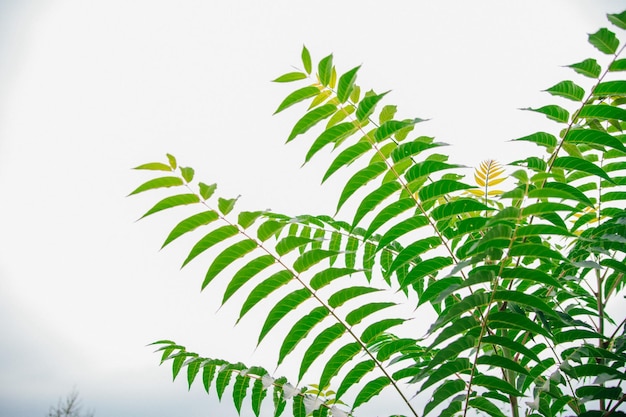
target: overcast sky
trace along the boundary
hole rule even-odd
[[[145,178],[129,168],[163,158],[166,152],[176,155],[182,164],[196,168],[198,178],[217,183],[223,196],[241,195],[240,208],[273,210],[289,213],[333,213],[337,189],[319,186],[324,157],[302,169],[304,143],[283,144],[298,112],[270,116],[291,87],[268,82],[298,64],[301,47],[305,43],[316,60],[332,52],[341,71],[362,64],[358,82],[364,89],[391,90],[387,102],[399,105],[399,116],[433,119],[418,129],[452,145],[453,161],[473,166],[487,157],[509,162],[525,150],[505,141],[543,129],[556,129],[536,115],[516,109],[547,104],[550,96],[539,91],[577,75],[562,66],[600,55],[585,41],[588,34],[606,25],[605,12],[620,12],[625,3],[616,0],[508,1],[274,1],[0,0],[0,417],[44,417],[48,407],[75,388],[97,417],[147,416],[156,417],[221,415],[215,396],[207,397],[200,388],[187,392],[183,379],[172,384],[169,367],[158,367],[158,357],[144,345],[160,338],[173,339],[205,355],[274,367],[264,352],[272,349],[271,341],[255,352],[253,339],[240,336],[259,324],[249,319],[233,330],[233,308],[227,306],[216,315],[217,304],[199,291],[205,261],[179,271],[187,246],[157,251],[176,217],[165,216],[134,223],[154,201],[152,197],[125,198]],[[228,399],[222,413],[236,414]]]

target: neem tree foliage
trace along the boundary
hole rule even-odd
[[[496,161],[484,161],[470,178],[442,152],[442,143],[410,133],[421,119],[395,119],[396,106],[384,105],[385,95],[356,85],[358,66],[339,76],[330,54],[314,66],[307,48],[302,49],[302,70],[278,77],[275,81],[299,85],[278,107],[276,114],[295,106],[305,109],[287,139],[313,139],[304,160],[308,161],[324,148],[332,147],[334,156],[323,175],[323,182],[339,171],[351,171],[336,203],[352,212],[346,219],[325,215],[287,215],[268,211],[234,212],[236,200],[215,196],[216,186],[195,181],[193,168],[178,166],[174,157],[136,167],[155,175],[130,194],[168,187],[173,194],[157,202],[143,217],[184,205],[195,207],[197,212],[174,226],[163,246],[192,231],[198,238],[182,265],[200,257],[209,263],[201,289],[220,279],[228,281],[222,300],[240,304],[239,320],[251,312],[264,318],[257,342],[271,334],[280,341],[277,364],[297,354],[300,368],[289,379],[271,374],[262,367],[230,362],[193,353],[169,339],[155,342],[165,361],[171,361],[174,378],[184,369],[189,385],[200,379],[208,393],[212,385],[220,398],[231,383],[235,408],[240,412],[245,399],[257,416],[269,391],[276,417],[289,405],[295,416],[347,416],[384,390],[397,392],[394,414],[407,416],[476,414],[550,416],[554,415],[607,416],[623,415],[626,344],[624,308],[615,317],[607,313],[607,305],[623,303],[626,241],[626,108],[626,59],[618,58],[623,48],[613,31],[603,28],[589,36],[589,42],[611,60],[603,67],[592,57],[570,65],[573,77],[593,79],[587,91],[574,81],[562,81],[547,90],[554,102],[532,110],[555,121],[553,132],[534,132],[516,140],[536,143],[536,153],[511,164],[506,170]],[[609,21],[619,29],[626,29],[626,14],[608,14]],[[433,310],[435,319],[424,327],[415,317],[427,317]],[[284,333],[274,327],[282,321],[289,323]]]

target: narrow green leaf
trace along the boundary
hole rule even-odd
[[[256,286],[250,293],[247,299],[242,305],[237,323],[239,322],[247,312],[259,302],[277,289],[287,284],[293,279],[293,275],[289,271],[283,270],[274,274]]]
[[[214,364],[204,364],[203,367],[203,372],[202,376],[203,380],[203,385],[208,395],[210,387],[210,386],[216,372],[217,368],[218,367]]]
[[[509,251],[509,256],[516,257],[529,257],[534,258],[536,257],[543,258],[561,260],[565,260],[562,254],[548,247],[541,244],[525,243],[527,244],[518,244],[513,246]]]
[[[209,268],[205,276],[205,278],[202,284],[202,290],[222,271],[228,266],[238,259],[243,257],[258,247],[258,244],[253,240],[247,239],[236,243],[223,250],[220,254],[216,256]]]
[[[331,54],[319,61],[318,67],[318,75],[321,85],[328,86],[331,80],[332,73],[333,67],[333,55]]]
[[[356,263],[356,253],[360,244],[360,240],[353,236],[350,236],[348,239],[345,250],[345,263],[346,267],[350,268],[354,268]]]
[[[292,352],[295,347],[306,337],[313,328],[329,315],[329,311],[324,307],[317,307],[296,322],[289,331],[289,332],[283,341],[279,351],[279,356],[277,365],[281,364],[288,354]]]
[[[474,187],[457,181],[444,179],[440,179],[429,184],[421,188],[418,192],[419,199],[423,202],[449,194],[453,192],[458,191],[474,188]]]
[[[220,371],[218,373],[216,381],[216,389],[218,397],[220,401],[225,390],[229,383],[230,383],[233,371],[227,367],[227,368]]]
[[[361,345],[355,342],[353,342],[345,345],[339,349],[337,351],[326,363],[322,372],[318,386],[323,387],[328,386],[332,378],[336,376],[345,364],[354,358],[357,354],[361,352]]]
[[[366,360],[359,363],[346,374],[337,390],[336,397],[337,399],[341,398],[346,391],[355,384],[359,382],[363,377],[372,371],[375,367],[375,362],[372,360]]]
[[[626,59],[619,59],[612,62],[609,67],[609,71],[615,72],[622,71],[626,71]]]
[[[340,77],[338,85],[337,96],[340,102],[343,103],[349,98],[354,86],[357,76],[357,72],[361,66],[357,66],[344,74]]]
[[[557,105],[548,105],[538,108],[522,108],[521,110],[531,111],[543,114],[552,120],[562,123],[567,123],[569,119],[569,112],[565,109]]]
[[[379,117],[379,124],[381,125],[386,122],[391,120],[393,118],[397,111],[397,106],[393,105],[385,105],[380,112]]]
[[[612,182],[610,178],[601,168],[589,161],[582,159],[574,157],[568,156],[563,156],[555,159],[553,166],[554,167],[585,172],[590,174],[595,175]]]
[[[496,354],[490,355],[484,355],[479,357],[476,362],[477,364],[486,365],[497,368],[506,369],[522,374],[527,375],[529,374],[527,370],[518,363],[510,359]]]
[[[402,266],[416,259],[417,257],[441,244],[441,239],[435,235],[430,237],[418,240],[412,243],[400,251],[385,274],[389,275]]]
[[[129,196],[133,195],[149,190],[183,185],[183,181],[178,177],[173,177],[162,177],[153,179],[146,182],[127,195]]]
[[[253,385],[251,399],[251,406],[256,417],[259,417],[260,415],[262,403],[267,394],[267,390],[264,389],[262,380],[256,379]]]
[[[294,263],[293,266],[294,270],[299,273],[303,272],[307,270],[321,261],[332,256],[336,256],[338,252],[328,250],[320,249],[313,249],[303,253]]]
[[[166,154],[169,164],[172,170],[175,170],[177,167],[177,163],[176,159],[173,155],[169,154]]]
[[[578,73],[591,78],[595,79],[599,77],[601,71],[601,67],[595,59],[587,59],[581,62],[569,65],[568,66]]]
[[[469,213],[476,213],[495,210],[494,209],[472,198],[464,198],[456,200],[437,206],[431,213],[431,216],[437,221],[459,215]]]
[[[541,326],[530,320],[530,319],[523,315],[507,311],[498,311],[490,314],[488,318],[489,326],[495,329],[512,329],[523,330],[535,333],[536,334],[540,334],[549,338],[551,337],[547,331]]]
[[[390,328],[401,324],[405,322],[405,319],[395,318],[385,319],[378,322],[374,323],[366,328],[361,335],[360,339],[363,343],[367,343],[371,342],[374,338]]]
[[[383,123],[376,131],[374,137],[376,142],[380,142],[398,132],[401,130],[414,125],[417,123],[425,121],[424,119],[414,118],[416,119],[405,120],[401,121],[395,120],[389,120]]]
[[[371,116],[374,111],[377,104],[388,92],[376,95],[375,94],[364,97],[359,104],[357,108],[356,115],[358,121],[362,122]]]
[[[297,236],[287,236],[278,241],[275,247],[276,251],[278,255],[283,256],[292,251],[298,248],[309,244],[315,241],[315,239],[307,237]]]
[[[158,162],[154,162],[152,163],[148,163],[140,165],[132,169],[139,170],[150,170],[163,171],[170,172],[174,170],[169,166],[169,165]]]
[[[615,95],[620,96],[626,95],[626,81],[622,80],[618,80],[614,81],[606,81],[598,84],[593,91],[594,95],[599,96],[611,96]]]
[[[324,182],[333,174],[340,168],[349,165],[356,160],[361,156],[372,148],[372,146],[369,142],[365,141],[361,141],[347,148],[340,153],[333,161],[324,175],[322,182]]]
[[[395,164],[396,163],[406,158],[409,158],[417,155],[424,151],[438,147],[447,146],[447,144],[442,142],[433,142],[433,138],[422,136],[410,142],[403,143],[399,145],[392,151],[390,155]]]
[[[277,82],[282,83],[291,82],[300,80],[308,78],[306,74],[301,72],[290,72],[285,74],[284,74],[273,80],[273,82]]]
[[[314,275],[311,279],[309,284],[313,290],[318,290],[322,288],[328,284],[335,279],[348,275],[354,274],[357,270],[350,268],[333,268],[329,267],[322,270]]]
[[[252,225],[259,217],[263,216],[264,212],[262,211],[256,211],[252,212],[248,211],[244,211],[239,213],[237,223],[244,229],[246,229]]]
[[[312,127],[321,121],[329,117],[334,114],[337,109],[334,104],[325,104],[325,105],[315,108],[307,113],[296,123],[289,136],[286,142],[289,142],[297,136],[306,132]]]
[[[214,230],[207,234],[196,243],[183,263],[181,267],[183,267],[200,254],[216,244],[237,234],[238,234],[238,230],[235,226],[227,225]]]
[[[609,105],[584,105],[577,116],[588,119],[615,120],[626,121],[626,109]],[[578,130],[583,130],[581,129],[575,129]],[[584,131],[589,131],[585,129]]]
[[[388,386],[391,382],[389,378],[385,376],[374,379],[367,383],[361,390],[357,395],[354,401],[353,405],[353,409],[355,409],[361,405],[367,402],[380,393],[384,388]]]
[[[432,160],[426,160],[415,164],[406,172],[405,177],[409,182],[424,176],[428,176],[433,173],[443,170],[446,170],[463,167],[461,165],[453,164],[448,164],[444,162]]]
[[[404,198],[390,204],[380,211],[372,221],[365,234],[364,237],[368,238],[382,226],[390,220],[396,218],[400,214],[412,208],[416,208],[416,204],[413,198]],[[379,244],[379,249],[383,247],[383,246]]]
[[[199,358],[195,358],[188,362],[186,366],[187,366],[187,375],[188,389],[190,389],[199,371],[200,367],[201,364],[203,360]]]
[[[300,381],[313,362],[336,340],[342,336],[345,333],[346,329],[341,323],[337,323],[322,331],[313,341],[304,354],[300,367],[298,379]]]
[[[619,45],[619,41],[616,37],[614,33],[605,28],[600,28],[597,32],[593,34],[589,34],[588,39],[589,43],[595,47],[600,51],[606,54],[615,54],[616,51]]]
[[[201,212],[183,220],[175,226],[166,239],[161,248],[163,248],[176,239],[184,234],[192,231],[201,226],[209,224],[219,218],[218,214],[212,210]]]
[[[331,308],[337,308],[344,304],[347,301],[353,298],[373,292],[381,291],[377,288],[357,286],[355,287],[350,287],[342,289],[338,291],[329,297],[328,303]]]
[[[155,205],[140,218],[140,220],[150,215],[163,210],[183,205],[187,205],[197,203],[200,201],[197,195],[193,194],[180,194],[164,198]]]
[[[312,97],[316,96],[320,93],[320,89],[315,86],[308,86],[299,89],[293,92],[286,97],[281,103],[278,107],[274,114],[276,114],[295,104]]]
[[[382,163],[375,163],[360,170],[349,179],[342,192],[337,205],[337,212],[339,211],[348,198],[354,194],[359,189],[386,171],[386,164]]]
[[[319,151],[325,146],[331,143],[336,143],[353,134],[357,129],[353,122],[346,122],[338,124],[327,129],[316,139],[307,153],[305,159],[305,164]]]
[[[585,93],[584,89],[571,81],[568,80],[560,82],[553,86],[545,90],[547,92],[554,96],[558,96],[563,97],[570,100],[577,101],[582,101]]]
[[[309,298],[311,297],[311,293],[307,289],[301,288],[303,289],[296,290],[283,297],[272,309],[268,314],[260,333],[258,339],[257,345],[260,344],[270,330],[282,319],[289,313]]]
[[[310,74],[312,70],[311,56],[307,48],[303,45],[302,51],[301,53],[301,57],[304,68],[307,74]]]
[[[493,417],[507,417],[500,409],[500,408],[495,405],[485,397],[478,396],[469,400],[468,404],[473,408],[483,411]]]
[[[347,324],[351,326],[354,326],[361,322],[363,319],[372,314],[383,309],[391,307],[396,305],[396,303],[390,302],[375,302],[360,306],[353,310],[347,314],[345,319]]]
[[[238,374],[235,379],[235,383],[233,387],[233,401],[238,414],[241,414],[241,407],[244,399],[247,394],[247,391],[249,387],[250,382],[250,378],[245,376]]]
[[[355,213],[352,223],[352,228],[356,227],[361,220],[377,206],[397,191],[401,189],[401,186],[397,181],[383,183],[381,186],[366,196],[361,202]]]
[[[618,27],[626,30],[626,11],[624,11],[618,14],[607,14],[607,17],[609,21]]]
[[[464,381],[458,379],[446,381],[435,390],[432,397],[431,401],[425,406],[424,411],[424,415],[426,415],[445,400],[457,393],[464,390],[466,387]]]
[[[258,227],[257,232],[257,237],[260,241],[264,242],[271,237],[277,235],[286,225],[285,223],[270,219],[265,222]]]
[[[250,261],[235,274],[228,284],[223,296],[222,305],[240,288],[246,283],[260,272],[276,262],[272,255],[264,255]]]
[[[498,345],[509,349],[515,352],[518,352],[528,358],[533,360],[537,363],[540,363],[541,361],[537,354],[524,345],[518,342],[511,339],[500,336],[490,335],[484,337],[483,340],[484,343]]]
[[[427,375],[429,377],[424,384],[420,387],[420,391],[422,391],[434,384],[438,383],[450,376],[456,374],[468,373],[472,367],[468,359],[464,357],[460,357],[447,362],[429,374],[419,376],[410,381],[410,383],[415,383]]]

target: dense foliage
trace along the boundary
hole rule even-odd
[[[184,368],[189,385],[198,380],[220,397],[232,382],[233,401],[238,413],[247,402],[257,416],[269,391],[276,417],[289,405],[295,416],[359,415],[358,408],[384,390],[397,392],[394,414],[411,416],[485,414],[493,416],[623,415],[626,353],[626,311],[623,307],[626,240],[626,134],[626,81],[620,77],[626,69],[626,59],[618,58],[623,49],[615,33],[604,27],[588,37],[608,64],[591,57],[569,65],[577,81],[565,80],[547,89],[554,101],[542,107],[526,109],[544,115],[555,122],[553,132],[532,132],[516,140],[535,143],[537,152],[506,167],[493,160],[484,161],[468,179],[463,168],[440,153],[445,144],[411,133],[422,119],[396,119],[396,106],[383,104],[387,94],[362,90],[356,83],[359,66],[339,75],[330,54],[314,65],[308,50],[303,47],[300,70],[277,77],[276,83],[302,83],[278,105],[276,114],[299,107],[305,110],[288,136],[288,142],[315,132],[304,161],[331,147],[334,155],[322,177],[324,182],[340,171],[350,172],[337,201],[337,213],[352,212],[348,219],[325,215],[287,215],[269,211],[235,212],[236,200],[216,196],[216,186],[194,180],[194,169],[178,165],[174,157],[136,167],[155,174],[130,194],[168,187],[172,194],[157,202],[143,217],[184,205],[197,210],[174,226],[163,247],[192,231],[198,238],[182,265],[203,257],[209,261],[202,290],[218,278],[228,281],[222,300],[240,304],[239,320],[252,311],[263,316],[258,343],[287,322],[286,332],[279,334],[278,366],[291,355],[299,355],[299,368],[293,380],[271,374],[266,369],[199,355],[168,339],[155,342],[163,361],[171,361],[175,378]],[[609,21],[620,30],[626,29],[626,14],[608,14]],[[434,311],[432,320],[425,328],[423,319]]]

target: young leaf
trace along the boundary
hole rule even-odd
[[[140,220],[150,215],[163,210],[183,205],[187,205],[197,203],[200,201],[197,195],[193,194],[180,194],[164,198],[155,205],[140,218]]]
[[[337,96],[340,102],[343,103],[349,98],[355,83],[357,76],[357,72],[361,66],[357,66],[344,74],[340,77],[338,85]]]
[[[153,179],[146,182],[131,192],[128,196],[134,195],[142,192],[154,189],[171,187],[175,186],[179,186],[183,185],[183,181],[178,177],[173,177],[162,177]]]
[[[310,74],[312,70],[311,56],[307,48],[303,45],[302,51],[301,53],[301,57],[304,68],[307,74]]]
[[[315,108],[307,113],[296,123],[289,136],[286,142],[289,142],[299,135],[304,133],[316,124],[332,115],[337,109],[334,104],[327,104],[320,107]]]
[[[377,104],[388,92],[380,94],[376,95],[376,94],[364,97],[359,104],[357,108],[356,115],[358,121],[362,122],[371,116],[374,111]]]
[[[331,54],[321,60],[318,65],[318,74],[320,82],[323,86],[328,86],[331,80],[332,73],[333,69],[333,58],[332,54]]]
[[[306,74],[301,72],[291,72],[283,75],[273,80],[273,82],[277,82],[282,83],[291,82],[300,80],[308,78]]]
[[[312,97],[316,96],[320,93],[320,89],[315,86],[308,86],[299,89],[295,91],[288,95],[278,107],[274,114],[276,114],[297,103]]]
[[[201,197],[205,200],[208,200],[213,194],[217,187],[217,185],[215,184],[208,185],[201,182],[197,185],[199,185],[199,189]]]

